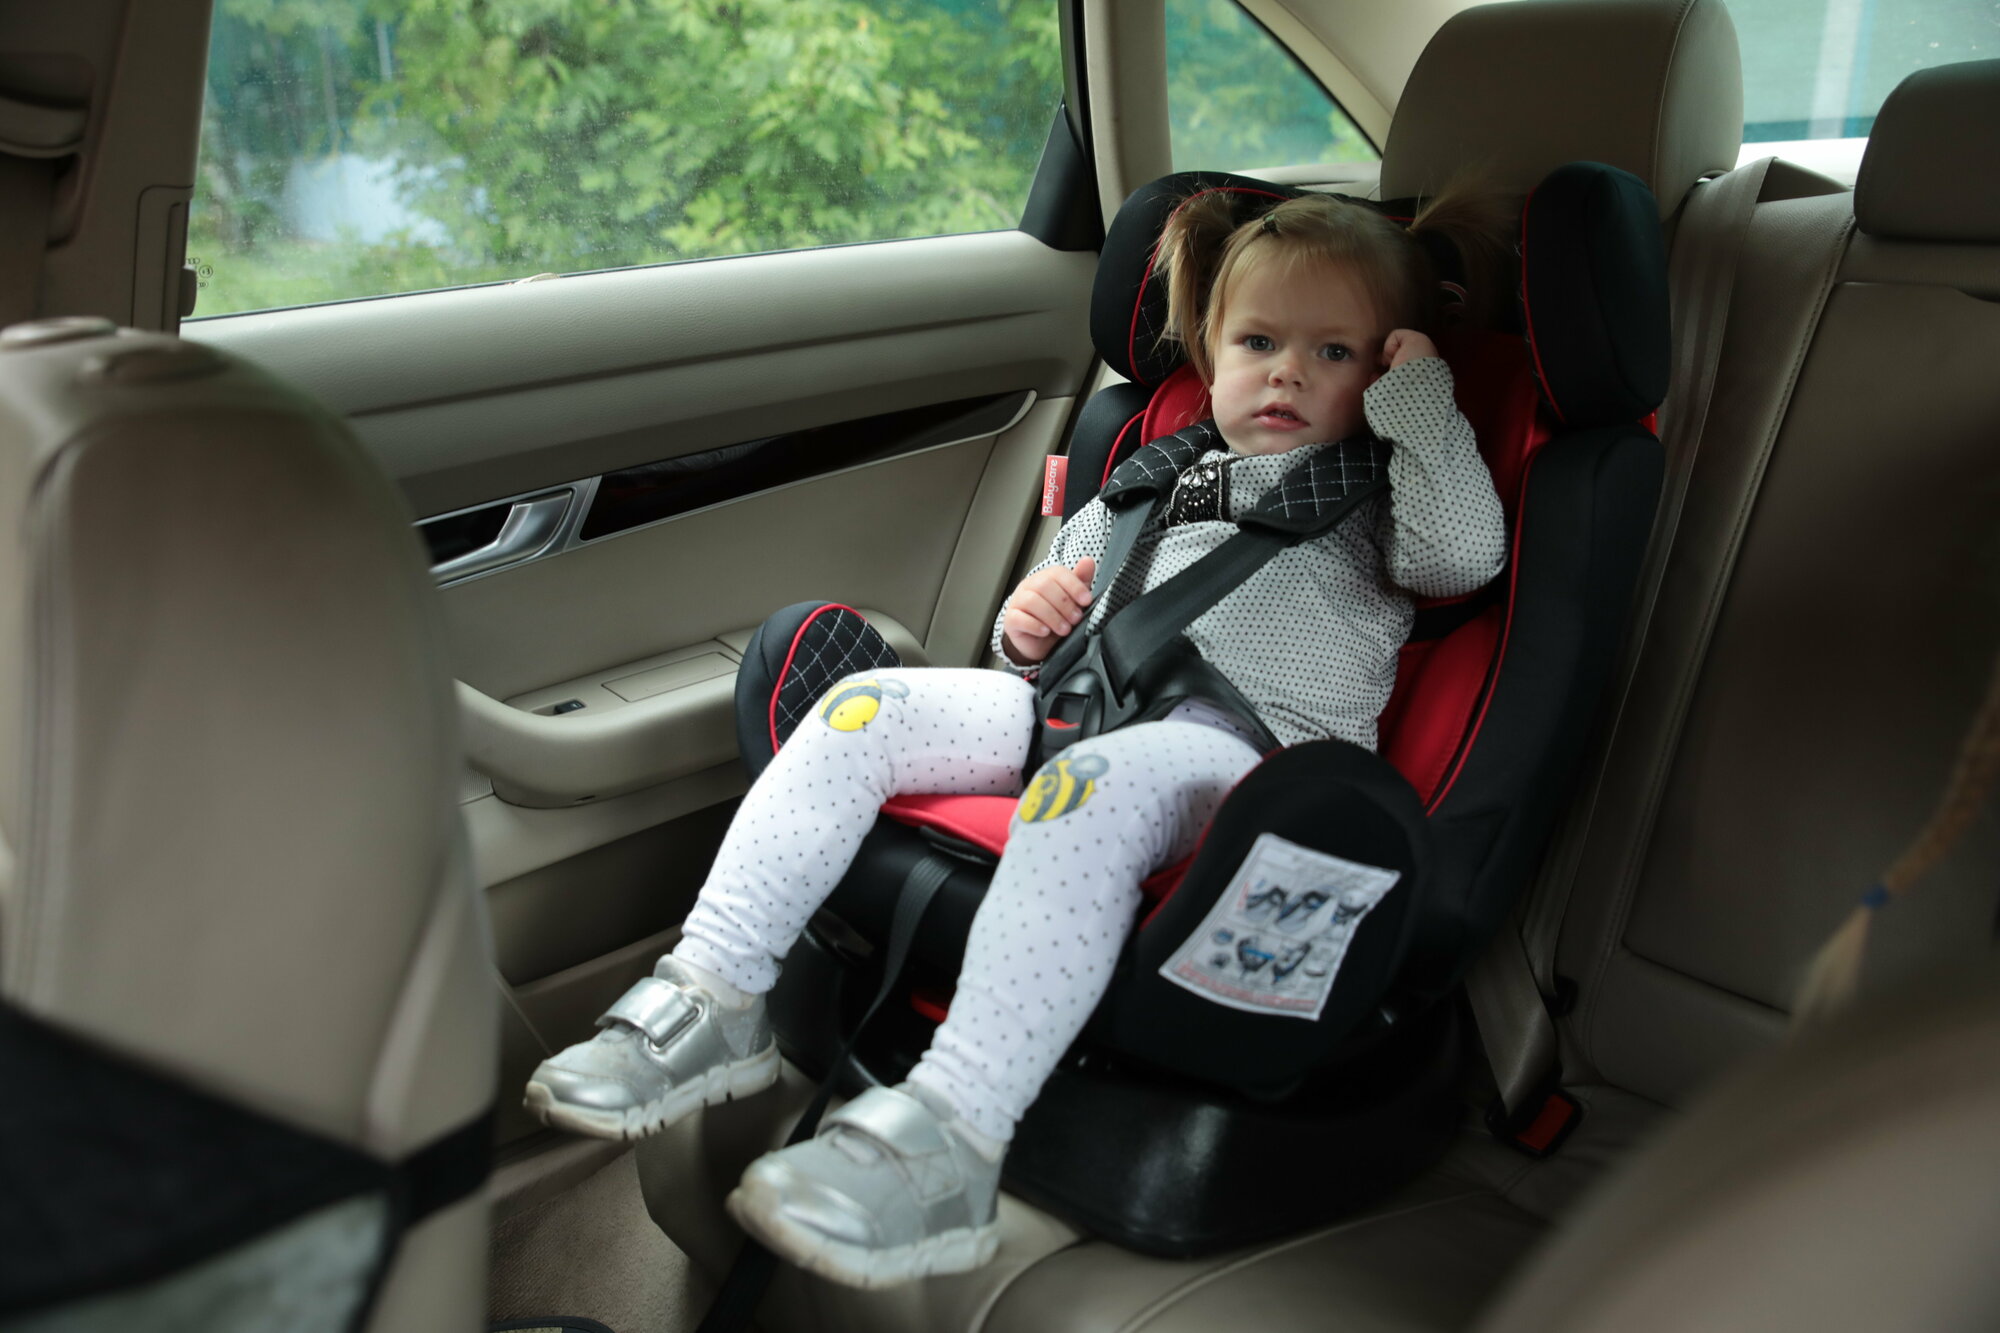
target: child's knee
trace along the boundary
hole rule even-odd
[[[1073,748],[1045,762],[1028,782],[1017,805],[1016,818],[1021,827],[1015,834],[1034,832],[1049,833],[1057,822],[1079,815],[1101,794],[1103,782],[1111,770],[1110,760],[1095,752],[1079,752]],[[1093,822],[1106,808],[1101,801],[1087,819],[1078,818],[1076,823]]]
[[[908,697],[909,686],[893,676],[877,672],[861,672],[840,679],[814,706],[814,716],[819,725],[809,730],[835,737],[857,735],[884,724],[884,718],[894,718],[894,701]]]

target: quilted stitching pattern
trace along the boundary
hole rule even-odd
[[[775,715],[777,742],[781,745],[835,682],[853,673],[901,665],[896,653],[864,618],[843,608],[820,612],[810,619],[797,641],[791,659],[777,685],[777,704]]]
[[[1285,475],[1257,505],[1257,512],[1273,514],[1289,519],[1308,519],[1339,502],[1354,491],[1386,478],[1390,445],[1372,439],[1346,440],[1313,456],[1305,464]]]

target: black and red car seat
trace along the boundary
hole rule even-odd
[[[1657,500],[1662,462],[1648,419],[1666,390],[1669,351],[1664,251],[1651,192],[1629,173],[1581,162],[1554,171],[1523,203],[1516,325],[1499,329],[1450,329],[1438,339],[1508,515],[1511,558],[1488,589],[1450,604],[1423,605],[1380,728],[1380,753],[1330,739],[1273,752],[1233,790],[1191,858],[1148,879],[1146,912],[1092,1025],[1020,1125],[1008,1162],[1008,1187],[1134,1249],[1181,1255],[1299,1229],[1340,1213],[1413,1173],[1446,1145],[1462,1113],[1456,1089],[1466,1046],[1456,1006],[1444,1001],[1524,886],[1559,810],[1611,660]],[[773,1004],[781,1040],[797,1063],[826,1071],[870,985],[869,942],[885,939],[901,885],[926,862],[944,877],[913,949],[910,1005],[869,1029],[860,1057],[873,1077],[898,1078],[948,1001],[967,931],[1016,808],[1012,798],[905,796],[890,801],[816,927],[792,954]],[[1158,969],[1200,923],[1261,833],[1402,873],[1400,884],[1361,924],[1319,1020],[1310,1023],[1229,1009],[1162,979]],[[1171,343],[1161,342],[1166,296],[1153,257],[1171,211],[1197,192],[1224,191],[1246,221],[1300,191],[1245,177],[1181,172],[1136,191],[1109,228],[1093,292],[1091,329],[1099,354],[1130,381],[1099,393],[1081,412],[1069,446],[1064,517],[1076,512],[1139,445],[1206,417],[1206,392]],[[738,680],[738,732],[746,764],[758,773],[812,706],[846,674],[896,665],[895,655],[855,612],[834,603],[802,603],[774,614],[748,646]],[[1405,220],[1411,200],[1368,205]]]

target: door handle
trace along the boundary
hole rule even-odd
[[[485,546],[433,566],[431,571],[435,582],[442,584],[500,568],[532,557],[542,552],[559,533],[575,497],[574,490],[565,490],[514,501],[496,537]]]

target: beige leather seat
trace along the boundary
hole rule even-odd
[[[1908,995],[1788,1045],[1703,1100],[1576,1214],[1480,1328],[1486,1333],[1879,1333],[1968,1333],[2000,1327],[2000,1283],[1992,1264],[2000,1216],[2000,990],[1989,983],[1940,995]]]
[[[0,526],[11,546],[0,579],[0,1000],[104,1053],[375,1162],[398,1163],[443,1140],[480,1171],[488,1150],[480,1119],[493,1098],[496,1031],[483,909],[469,889],[453,791],[458,759],[429,586],[404,507],[342,426],[310,400],[243,363],[196,345],[80,320],[17,326],[0,337]],[[67,1312],[119,1328],[345,1327],[340,1306],[366,1295],[338,1283],[293,1309],[314,1260],[284,1260],[258,1276],[255,1238]],[[484,1308],[485,1200],[476,1188],[402,1237],[368,1328],[474,1329]],[[294,1238],[323,1258],[328,1234],[307,1227]],[[51,1090],[9,1085],[10,1099]]]

